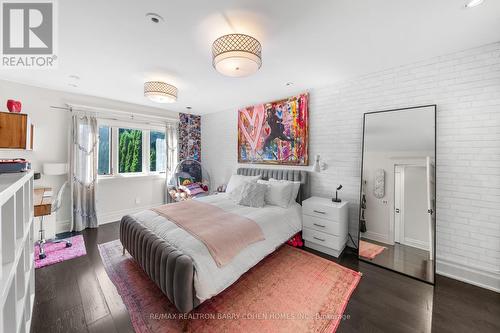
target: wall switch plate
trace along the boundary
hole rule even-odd
[[[135,200],[135,204],[140,204],[141,202],[141,201],[140,197],[136,197]]]

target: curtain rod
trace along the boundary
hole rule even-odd
[[[66,110],[72,112],[92,112],[98,114],[103,114],[109,116],[116,114],[129,119],[136,120],[135,117],[139,118],[139,120],[155,119],[157,121],[161,123],[179,123],[179,118],[165,117],[138,113],[126,111],[104,108],[98,107],[94,107],[82,105],[66,104],[66,107],[55,106],[51,106],[51,108],[56,109]],[[116,120],[118,119],[112,118],[98,117],[105,119]]]

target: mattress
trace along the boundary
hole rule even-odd
[[[202,302],[216,295],[234,283],[238,278],[294,235],[302,229],[302,223],[301,206],[296,203],[287,208],[283,208],[276,206],[266,206],[262,208],[255,208],[238,205],[228,198],[226,194],[219,194],[195,199],[200,201],[214,205],[226,211],[244,216],[253,220],[260,226],[265,236],[265,240],[250,245],[239,253],[231,262],[222,267],[218,267],[205,245],[187,232],[165,218],[150,210],[146,210],[133,215],[134,219],[156,235],[192,259],[194,268],[193,284],[197,299]]]

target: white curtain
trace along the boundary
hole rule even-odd
[[[171,202],[171,198],[168,192],[169,190],[169,185],[172,184],[172,178],[178,163],[178,123],[168,123],[166,126],[166,146],[167,168],[167,174],[165,188],[165,203]]]
[[[72,231],[80,231],[86,228],[95,228],[98,226],[96,212],[96,192],[98,151],[97,153],[98,133],[97,119],[93,116],[75,114],[72,118],[72,126],[71,133],[72,139],[70,151],[70,164],[73,214],[72,212],[73,224]]]
[[[165,172],[166,174],[167,169],[166,164],[167,166],[167,158],[166,154],[167,150],[166,143],[166,138],[164,139],[157,139],[155,144],[156,150],[156,170],[161,172]]]

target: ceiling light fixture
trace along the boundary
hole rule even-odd
[[[467,1],[467,2],[465,6],[467,8],[472,8],[477,6],[483,3],[484,0],[471,0]]]
[[[262,59],[261,54],[262,48],[260,42],[256,39],[250,36],[243,34],[229,34],[220,37],[214,41],[212,46],[213,66],[218,72],[224,75],[234,77],[241,77],[250,75],[258,71],[262,64]]]
[[[171,103],[176,102],[178,90],[175,86],[159,81],[149,81],[144,83],[144,96],[154,102],[159,103]]]

